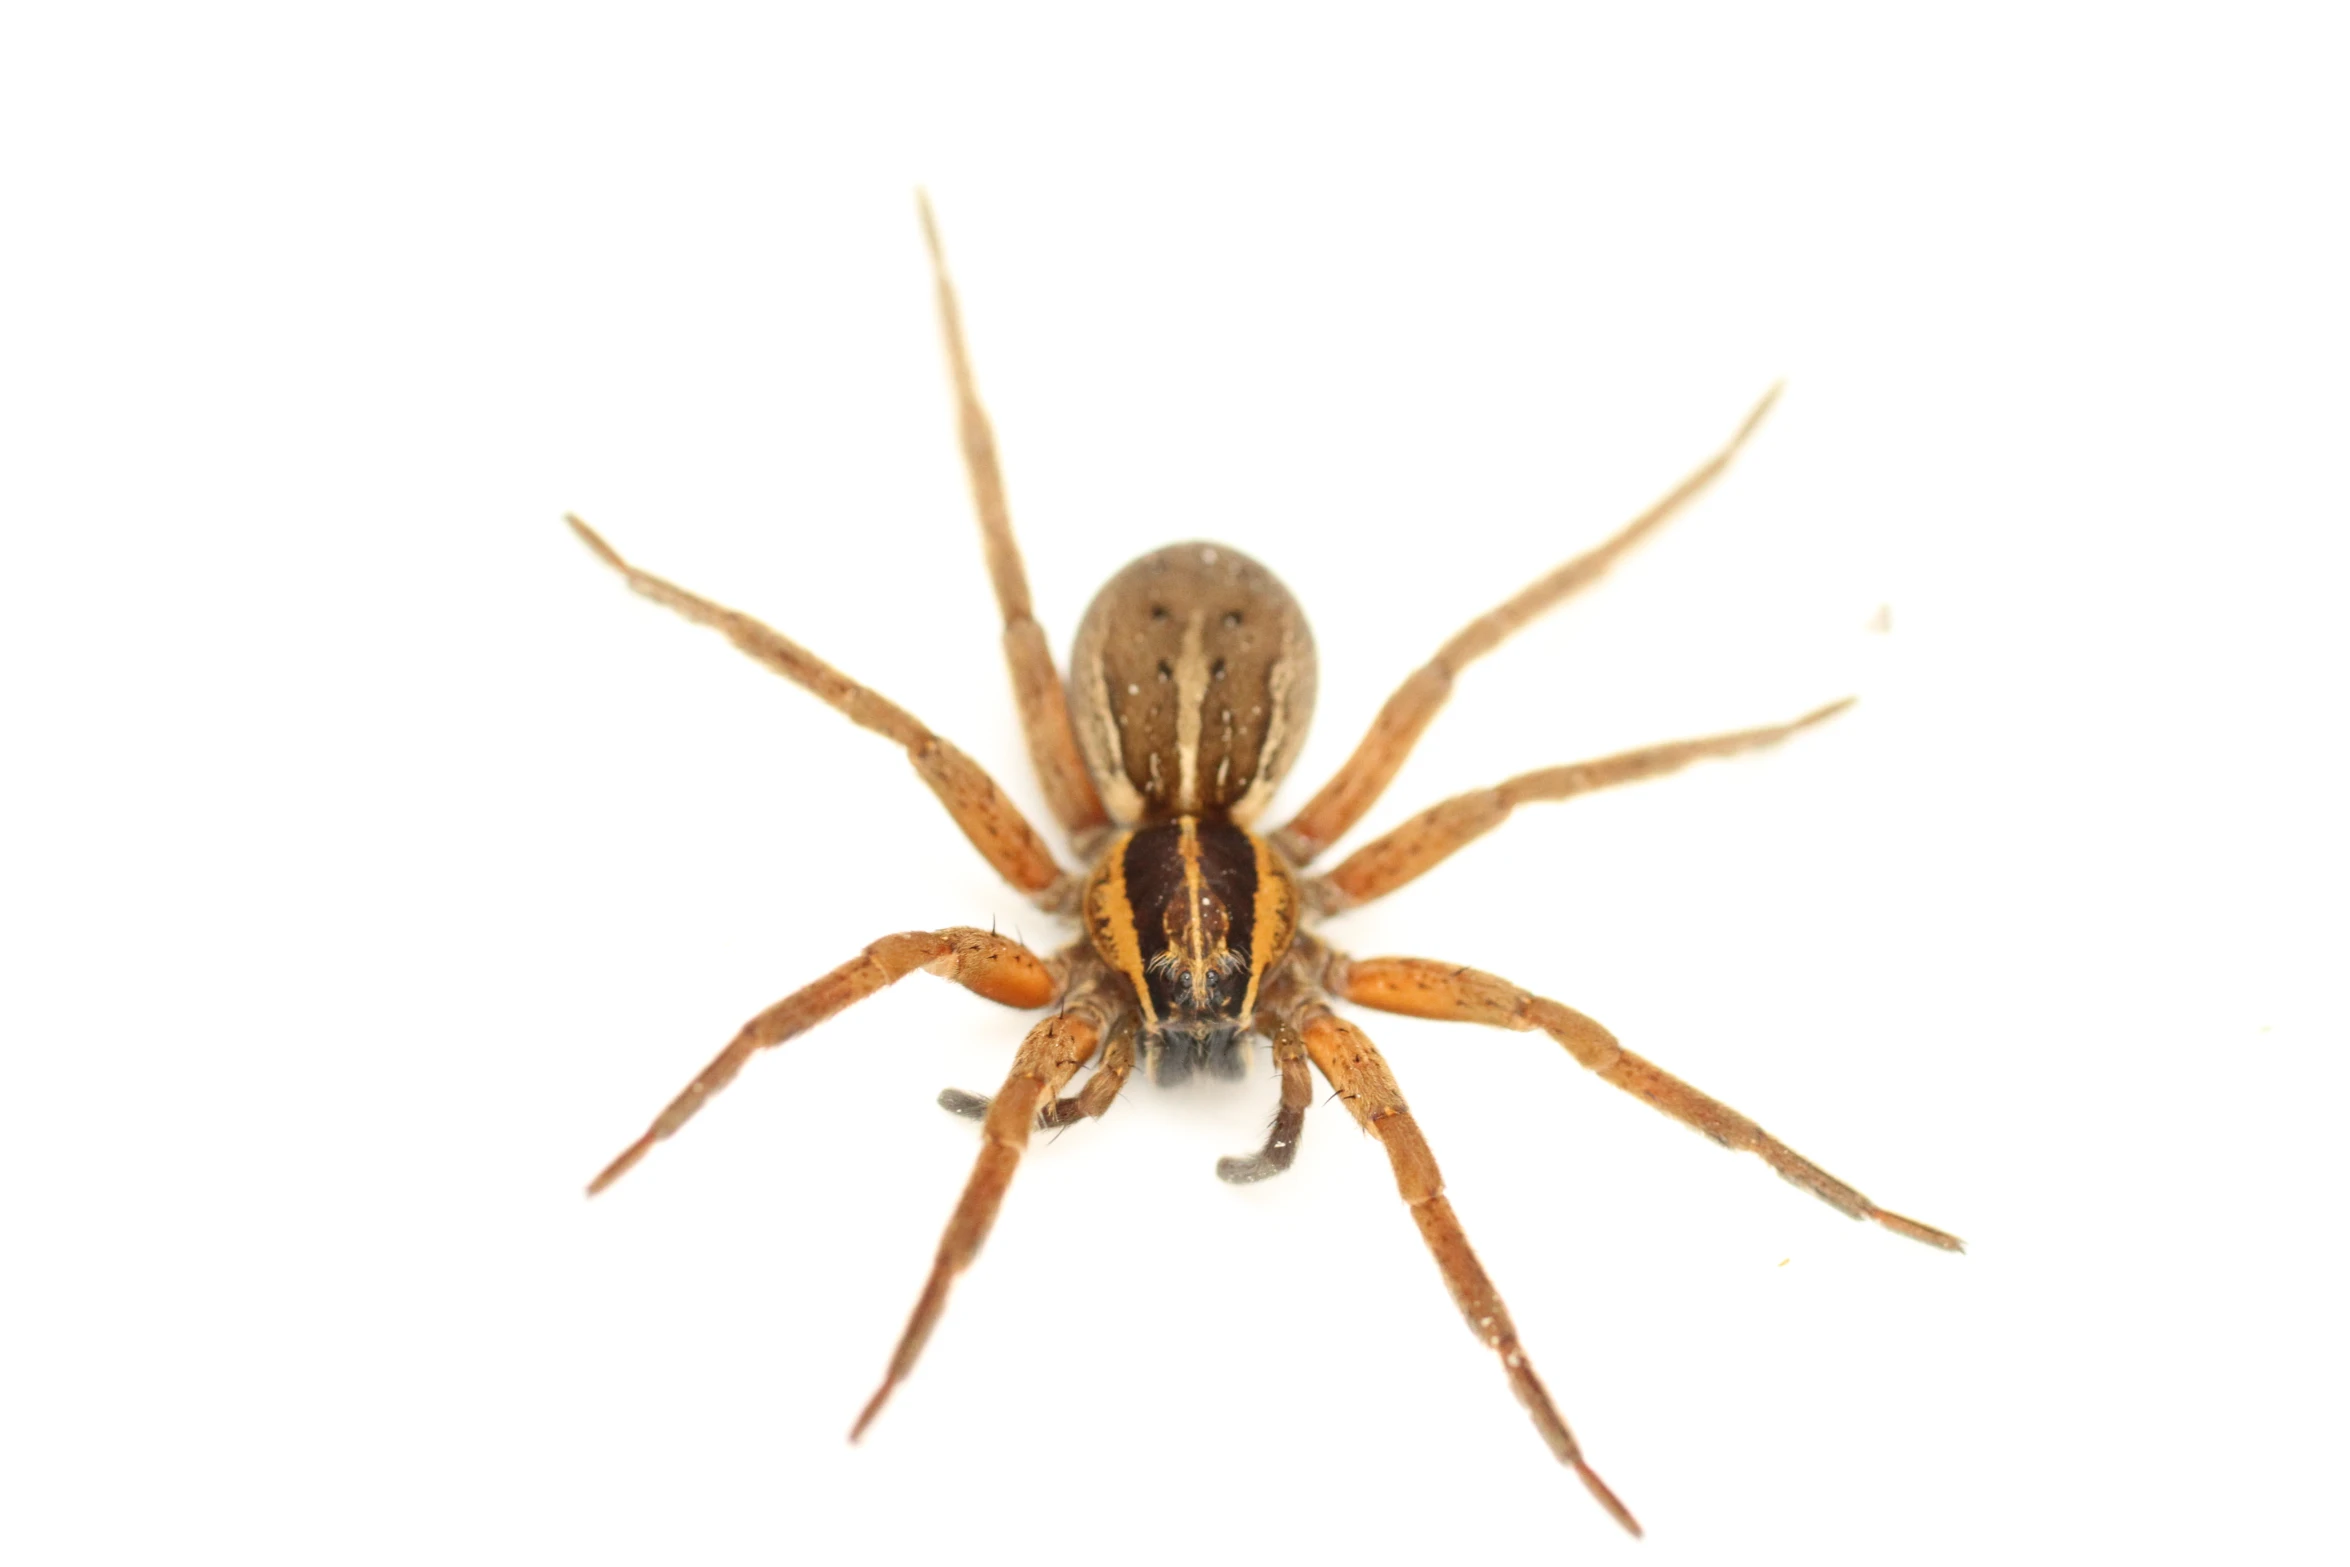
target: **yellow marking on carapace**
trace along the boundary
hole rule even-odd
[[[1206,986],[1208,967],[1202,903],[1203,881],[1196,819],[1186,815],[1178,820],[1178,854],[1183,873],[1184,907],[1181,920],[1185,947],[1184,964],[1190,970],[1192,1004],[1199,1005],[1208,994]],[[1197,746],[1195,721],[1192,743],[1181,751],[1184,763],[1184,786],[1187,796],[1193,785]],[[1201,618],[1195,615],[1186,637],[1188,655],[1197,641],[1197,628]]]
[[[1131,900],[1125,882],[1125,857],[1134,834],[1131,830],[1120,835],[1104,853],[1101,862],[1103,872],[1095,884],[1089,912],[1097,930],[1097,944],[1105,946],[1113,967],[1127,978],[1137,998],[1146,1027],[1155,1027],[1159,1020],[1147,985]]]
[[[1242,1002],[1241,1017],[1252,1018],[1258,993],[1264,974],[1286,949],[1294,921],[1294,909],[1286,906],[1287,877],[1273,860],[1268,842],[1254,833],[1247,834],[1254,854],[1256,876],[1251,927],[1248,986]]]

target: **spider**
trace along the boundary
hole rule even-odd
[[[1305,924],[1396,891],[1530,802],[1554,801],[1776,744],[1845,710],[1849,697],[1785,723],[1662,744],[1526,774],[1436,804],[1315,876],[1305,871],[1372,807],[1444,703],[1458,674],[1525,623],[1588,584],[1682,509],[1726,468],[1778,395],[1774,386],[1721,449],[1613,538],[1557,568],[1459,632],[1392,694],[1347,762],[1284,827],[1263,834],[1252,827],[1299,751],[1316,691],[1314,644],[1297,600],[1264,566],[1223,544],[1179,543],[1136,559],[1099,591],[1078,629],[1065,690],[1032,607],[936,226],[926,198],[919,204],[968,473],[1027,746],[1048,803],[1085,870],[1071,873],[985,770],[905,711],[760,622],[638,569],[574,515],[569,526],[638,593],[724,635],[744,652],[905,749],[916,771],[989,864],[1043,910],[1081,924],[1081,937],[1049,953],[971,926],[891,934],[756,1016],[587,1188],[601,1193],[728,1085],[747,1061],[920,969],[1009,1007],[1052,1010],[1028,1032],[993,1099],[947,1089],[939,1103],[981,1122],[981,1150],[884,1377],[850,1432],[857,1440],[916,1363],[958,1277],[976,1258],[1033,1131],[1102,1116],[1139,1063],[1157,1084],[1240,1073],[1252,1040],[1270,1040],[1279,1105],[1262,1149],[1217,1163],[1224,1181],[1250,1183],[1285,1171],[1295,1159],[1316,1068],[1389,1158],[1397,1187],[1471,1331],[1491,1349],[1547,1445],[1626,1531],[1641,1527],[1590,1465],[1538,1376],[1446,1197],[1437,1164],[1380,1051],[1331,1003],[1547,1034],[1596,1075],[1732,1149],[1753,1152],[1785,1179],[1847,1214],[1940,1249],[1963,1250],[1958,1238],[1880,1207],[1728,1107],[1627,1049],[1596,1020],[1489,973],[1427,958],[1346,956]]]

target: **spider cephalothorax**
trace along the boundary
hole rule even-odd
[[[1096,954],[1132,986],[1141,1016],[1143,1058],[1152,1079],[1163,1085],[1182,1081],[1196,1068],[1221,1076],[1238,1076],[1246,1060],[1234,1044],[1253,1019],[1265,976],[1288,953],[1297,923],[1296,882],[1265,840],[1223,817],[1185,816],[1123,832],[1106,848],[1085,888],[1081,909]]]
[[[1093,601],[1075,638],[1066,695],[1035,617],[1006,510],[989,426],[973,386],[954,297],[924,208],[968,468],[1023,727],[1048,803],[1087,869],[1071,873],[983,769],[901,709],[762,624],[632,567],[575,517],[578,534],[641,593],[725,634],[745,651],[900,746],[979,852],[1045,911],[1078,917],[1085,934],[1048,954],[972,926],[891,935],[754,1018],[588,1189],[602,1191],[731,1081],[746,1060],[921,968],[1009,1006],[1051,1009],[1029,1032],[993,1101],[950,1089],[941,1103],[983,1119],[981,1152],[884,1379],[851,1433],[860,1434],[918,1358],[956,1277],[975,1258],[1033,1129],[1102,1115],[1140,1060],[1159,1082],[1238,1071],[1248,1039],[1268,1038],[1280,1083],[1278,1111],[1261,1152],[1217,1163],[1225,1180],[1258,1181],[1291,1165],[1310,1098],[1309,1060],[1388,1154],[1399,1190],[1473,1332],[1494,1352],[1545,1441],[1628,1530],[1639,1527],[1582,1457],[1454,1216],[1433,1157],[1380,1052],[1331,1002],[1548,1034],[1583,1067],[1730,1148],[1754,1152],[1785,1178],[1847,1214],[1947,1250],[1957,1239],[1877,1206],[1723,1104],[1627,1050],[1601,1025],[1566,1006],[1469,967],[1414,958],[1348,959],[1301,926],[1301,915],[1348,909],[1402,887],[1530,801],[1555,800],[1772,744],[1845,708],[1837,701],[1789,723],[1655,746],[1528,774],[1434,805],[1317,876],[1300,873],[1371,808],[1469,663],[1601,572],[1717,476],[1771,403],[1768,396],[1723,449],[1639,519],[1466,627],[1394,692],[1347,763],[1276,833],[1251,830],[1303,743],[1317,681],[1312,639],[1296,600],[1266,568],[1225,546],[1195,542],[1155,551],[1121,570]]]

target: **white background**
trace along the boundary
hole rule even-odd
[[[2317,7],[2174,8],[1187,8],[716,10],[18,7],[0,37],[0,492],[5,826],[0,1155],[0,1554],[12,1561],[1599,1561],[2318,1560],[2341,1551],[2342,672],[2344,40]],[[1790,391],[1730,479],[1601,587],[1478,664],[1367,827],[1523,769],[1864,697],[1856,712],[1778,752],[1522,817],[1330,939],[1475,963],[1572,1002],[1887,1203],[1969,1237],[1956,1258],[1853,1224],[1581,1074],[1543,1039],[1370,1018],[1447,1170],[1456,1204],[1589,1454],[1650,1528],[1635,1547],[1549,1458],[1444,1297],[1374,1146],[1322,1105],[1289,1177],[1235,1191],[1210,1169],[1260,1136],[1272,1084],[1153,1093],[1035,1150],[919,1369],[860,1448],[841,1440],[896,1336],[974,1146],[931,1094],[994,1085],[1024,1021],[921,977],[789,1046],[597,1203],[579,1187],[749,1014],[887,931],[967,922],[1062,938],[989,874],[889,746],[620,587],[559,524],[575,508],[651,568],[763,616],[954,737],[1043,818],[1019,745],[950,427],[912,201],[920,182],[939,205],[1041,612],[1057,648],[1117,564],[1184,536],[1236,543],[1284,575],[1318,627],[1324,698],[1288,807],[1339,763],[1386,692],[1456,627],[1666,489],[1780,376]]]

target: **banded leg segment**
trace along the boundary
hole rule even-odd
[[[613,1160],[587,1187],[588,1196],[599,1194],[633,1167],[656,1143],[671,1136],[732,1080],[754,1053],[786,1041],[920,968],[945,977],[988,999],[1021,1009],[1048,1006],[1060,991],[1066,975],[1066,959],[1042,957],[1018,943],[974,927],[955,927],[933,932],[909,932],[885,937],[868,946],[860,955],[755,1016],[626,1150]]]
[[[1397,1186],[1471,1331],[1499,1356],[1514,1392],[1558,1459],[1573,1469],[1593,1495],[1623,1527],[1637,1537],[1642,1532],[1637,1521],[1583,1458],[1580,1448],[1525,1354],[1504,1304],[1471,1249],[1443,1191],[1442,1177],[1386,1063],[1362,1032],[1318,1002],[1308,1002],[1297,1017],[1305,1049],[1363,1127],[1379,1139],[1390,1160]]]
[[[1076,1070],[1092,1057],[1105,1031],[1098,1005],[1079,1001],[1039,1023],[1024,1040],[1010,1074],[985,1114],[979,1158],[941,1239],[931,1270],[882,1381],[853,1426],[849,1439],[856,1441],[878,1414],[891,1392],[911,1371],[941,1315],[954,1279],[970,1266],[989,1232],[1035,1124]]]
[[[1623,1047],[1603,1025],[1561,1003],[1534,995],[1483,971],[1414,958],[1331,959],[1324,981],[1341,997],[1381,1010],[1440,1020],[1474,1022],[1521,1031],[1542,1030],[1567,1049],[1582,1066],[1731,1150],[1754,1152],[1786,1180],[1855,1219],[1869,1219],[1898,1234],[1941,1249],[1963,1252],[1963,1242],[1957,1237],[1885,1209],[1792,1150],[1748,1118]]]
[[[716,629],[749,656],[803,687],[856,723],[903,746],[918,775],[947,808],[961,830],[997,871],[1044,908],[1061,909],[1074,895],[1076,882],[1065,876],[1046,843],[988,774],[968,757],[876,691],[863,686],[756,619],[711,602],[630,564],[576,515],[565,518],[581,539],[637,592],[695,622]]]
[[[1077,746],[1063,687],[1041,628],[1034,619],[1024,569],[1012,530],[992,427],[979,397],[963,338],[959,307],[927,196],[919,194],[920,215],[934,274],[940,323],[957,402],[959,435],[989,572],[1004,621],[1003,644],[1025,736],[1039,780],[1053,814],[1072,835],[1082,835],[1107,825],[1106,813]]]
[[[1519,775],[1499,785],[1453,797],[1426,810],[1350,855],[1325,877],[1305,880],[1302,891],[1312,907],[1332,914],[1378,898],[1417,878],[1506,819],[1519,804],[1563,800],[1596,790],[1669,774],[1699,760],[1728,756],[1772,745],[1844,711],[1855,699],[1845,698],[1785,724],[1654,745],[1594,760]]]
[[[1729,442],[1665,496],[1602,545],[1563,564],[1463,629],[1391,696],[1346,764],[1273,839],[1294,866],[1303,867],[1354,825],[1379,798],[1449,694],[1455,675],[1519,628],[1599,577],[1633,546],[1667,522],[1723,472],[1770,408],[1780,389],[1774,386],[1750,413]]]

